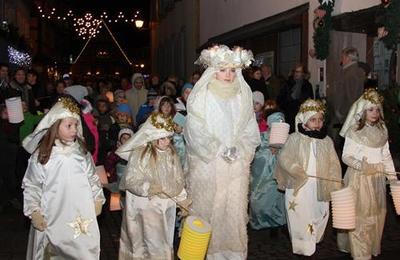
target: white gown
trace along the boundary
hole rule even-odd
[[[26,260],[36,259],[99,259],[100,253],[100,235],[95,212],[95,200],[105,201],[100,182],[95,170],[94,164],[90,153],[84,154],[80,151],[78,142],[66,147],[56,142],[48,162],[44,165],[38,162],[36,153],[31,156],[28,167],[23,180],[24,196],[24,214],[29,217],[33,211],[39,210],[47,223],[47,227],[43,233],[31,227]]]
[[[291,238],[293,253],[308,256],[313,255],[316,249],[316,244],[322,240],[329,216],[329,202],[319,201],[317,199],[317,178],[309,178],[302,188],[298,191],[297,196],[293,196],[294,189],[286,189],[285,196],[285,205],[287,212],[288,227]],[[310,144],[310,153],[307,174],[312,176],[316,176],[316,157],[314,153],[317,152],[315,148],[315,140],[312,140]]]
[[[253,111],[248,112],[248,99],[244,98],[248,91],[243,87],[242,93],[226,100],[221,99],[205,89],[195,97],[195,101],[206,100],[205,110],[194,112],[188,116],[185,136],[188,142],[189,171],[188,176],[188,191],[193,201],[192,208],[195,214],[203,218],[212,225],[212,235],[207,254],[207,259],[227,259],[232,260],[247,259],[247,229],[248,215],[247,211],[250,163],[253,157],[255,149],[260,144],[260,136]],[[221,156],[224,148],[236,146],[240,157],[232,163],[227,163]],[[204,120],[196,118],[196,113],[203,113]]]

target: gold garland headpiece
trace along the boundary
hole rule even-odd
[[[325,105],[319,100],[309,99],[308,99],[300,106],[299,112],[302,113],[311,112],[309,111],[321,112],[325,113],[326,109]]]
[[[62,97],[58,99],[58,102],[61,102],[64,108],[68,109],[69,111],[78,115],[80,115],[80,109],[76,103],[72,100],[70,98],[64,97]]]
[[[381,96],[379,94],[375,89],[371,88],[366,90],[365,90],[363,94],[363,99],[370,101],[372,104],[377,105],[382,105],[384,100],[385,99]]]
[[[151,124],[158,129],[164,129],[169,132],[173,132],[174,130],[174,124],[173,120],[171,116],[165,116],[161,113],[160,112],[156,112],[151,114],[150,119]],[[159,117],[160,117],[164,119],[164,122],[160,122],[156,119]]]

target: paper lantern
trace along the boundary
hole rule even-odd
[[[112,103],[114,102],[114,96],[113,92],[109,91],[107,91],[106,94],[106,96],[109,102]]]
[[[271,128],[269,140],[270,144],[270,146],[280,148],[283,146],[287,139],[289,134],[290,126],[289,124],[281,122],[274,122],[276,123],[272,123]]]
[[[390,184],[390,188],[392,197],[394,204],[397,215],[400,215],[400,181],[396,181],[396,182]]]
[[[9,122],[14,124],[22,122],[24,120],[23,109],[21,99],[20,97],[14,97],[5,100],[8,116],[8,118]]]
[[[333,227],[339,229],[354,229],[356,224],[355,215],[355,201],[353,191],[348,187],[331,193],[332,205],[332,217]]]
[[[101,184],[104,185],[108,183],[108,180],[107,175],[105,169],[103,165],[99,165],[101,166],[96,166],[96,174],[99,176]]]
[[[211,225],[204,220],[198,217],[190,216],[185,220],[180,243],[178,251],[178,257],[183,260],[203,260],[206,254],[211,235]]]
[[[121,210],[121,197],[120,193],[111,193],[110,196],[110,211],[117,211]]]

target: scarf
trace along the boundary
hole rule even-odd
[[[311,138],[322,139],[324,139],[327,135],[327,129],[324,125],[319,131],[317,130],[305,130],[302,123],[299,123],[298,126],[298,131],[302,134],[307,136]]]
[[[240,86],[239,87],[239,82],[236,78],[232,83],[229,83],[222,81],[213,78],[208,85],[208,89],[216,96],[222,99],[226,100],[231,98],[238,94]]]

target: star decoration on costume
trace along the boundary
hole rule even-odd
[[[74,231],[74,239],[78,238],[81,234],[84,234],[90,236],[90,234],[88,230],[89,225],[93,222],[93,219],[86,219],[81,216],[79,216],[72,222],[68,223],[68,224]]]
[[[321,2],[322,5],[327,4],[325,5],[333,4],[333,0],[322,0],[322,4]]]
[[[314,230],[313,225],[312,224],[308,224],[307,231],[310,232],[311,236],[313,234]]]
[[[295,211],[295,208],[298,204],[293,200],[294,201],[289,201],[289,210],[291,210]]]

